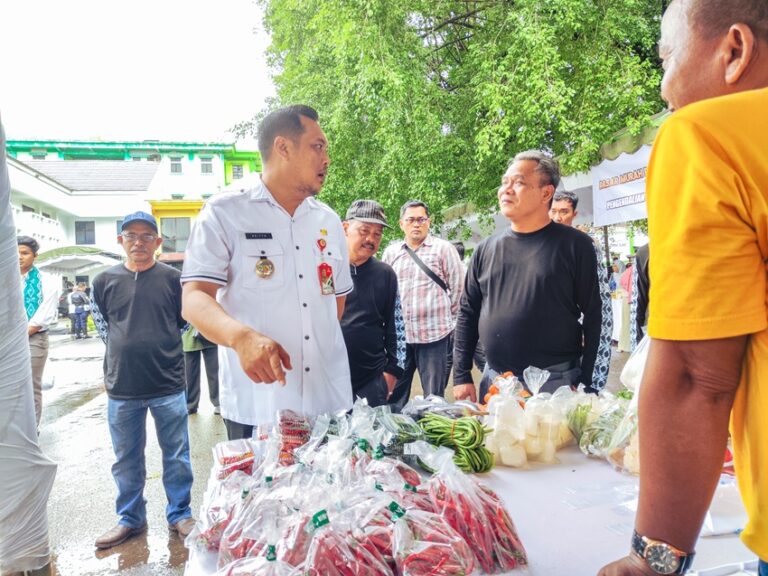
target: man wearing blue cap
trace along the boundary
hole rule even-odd
[[[94,544],[99,548],[110,548],[146,530],[146,511],[143,491],[146,478],[145,456],[147,410],[151,411],[163,457],[163,483],[168,501],[166,515],[170,529],[186,538],[194,525],[190,508],[192,477],[190,461],[181,330],[186,323],[181,316],[181,287],[179,270],[155,261],[154,254],[162,243],[155,218],[143,211],[125,216],[118,240],[127,254],[127,260],[99,274],[93,281],[93,317],[106,344],[105,367],[105,386],[108,396],[108,422],[116,459],[112,471],[117,487],[116,511],[120,518],[117,525],[98,538]]]

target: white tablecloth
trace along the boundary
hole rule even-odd
[[[530,469],[515,469],[500,467],[480,477],[502,497],[515,523],[529,558],[528,576],[594,576],[603,565],[626,554],[629,550],[635,512],[626,503],[636,497],[638,479],[615,472],[607,462],[587,458],[575,447],[558,452],[559,465],[533,464]],[[740,541],[736,535],[699,539],[694,567],[699,571],[724,565],[752,561],[756,558]],[[184,576],[210,576],[215,573],[215,556],[202,557],[192,554]],[[517,570],[510,575],[525,573]],[[722,571],[723,576],[734,572]]]

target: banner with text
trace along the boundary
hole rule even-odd
[[[591,169],[593,186],[594,220],[594,225],[601,226],[631,221],[646,218],[647,214],[645,199],[645,176],[651,150],[651,146],[643,146],[632,154],[623,154],[614,160],[606,160]]]

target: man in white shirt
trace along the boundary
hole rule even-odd
[[[34,238],[27,236],[18,236],[17,240],[21,277],[21,284],[24,300],[24,306],[28,322],[28,331],[31,359],[32,373],[36,422],[39,427],[42,410],[42,377],[48,354],[49,343],[48,338],[48,327],[56,322],[58,313],[58,292],[52,280],[43,276],[34,264],[39,251],[39,244]]]
[[[353,400],[346,349],[339,323],[346,296],[353,288],[341,219],[328,207],[314,198],[322,188],[330,162],[325,135],[319,125],[317,112],[307,106],[292,106],[272,112],[259,124],[258,139],[263,165],[261,180],[252,188],[214,196],[206,204],[193,227],[186,250],[183,274],[183,316],[211,341],[220,344],[220,406],[230,439],[252,436],[253,426],[273,422],[277,410],[290,409],[310,415],[350,408]]]

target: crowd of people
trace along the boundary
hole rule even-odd
[[[454,398],[476,400],[496,374],[510,371],[521,377],[529,364],[551,372],[545,392],[566,384],[596,393],[605,386],[610,358],[611,320],[609,276],[594,240],[573,226],[579,198],[559,191],[559,163],[546,152],[532,150],[516,153],[501,176],[497,202],[510,227],[480,242],[466,267],[455,246],[431,233],[429,205],[417,198],[401,206],[398,225],[404,235],[376,257],[388,222],[383,207],[372,198],[354,201],[343,219],[318,199],[330,166],[328,142],[315,109],[299,105],[272,111],[259,124],[258,145],[264,167],[255,187],[209,198],[192,228],[182,272],[154,260],[162,241],[154,217],[139,211],[124,218],[119,239],[127,260],[95,277],[90,300],[72,304],[90,312],[106,345],[105,372],[109,428],[115,455],[118,524],[95,541],[98,548],[112,547],[146,530],[144,449],[146,412],[152,413],[162,454],[169,527],[185,536],[192,527],[188,415],[197,411],[200,392],[200,354],[205,360],[211,401],[223,418],[229,439],[247,438],[281,408],[312,415],[349,409],[356,396],[398,410],[408,401],[416,371],[425,394],[444,394],[453,370]],[[760,558],[768,560],[767,385],[768,342],[765,263],[768,259],[768,8],[759,0],[673,0],[663,18],[660,55],[666,65],[661,94],[675,112],[658,134],[648,172],[647,195],[653,259],[643,247],[634,273],[614,280],[635,296],[635,334],[647,330],[652,339],[640,398],[641,478],[636,528],[627,557],[602,569],[601,575],[682,574],[692,563],[696,540],[721,467],[730,417],[738,479],[749,517],[742,539]],[[40,373],[45,362],[51,299],[33,264],[39,248],[33,239],[18,238],[38,422]],[[483,361],[479,392],[473,380],[472,366],[479,350]]]

